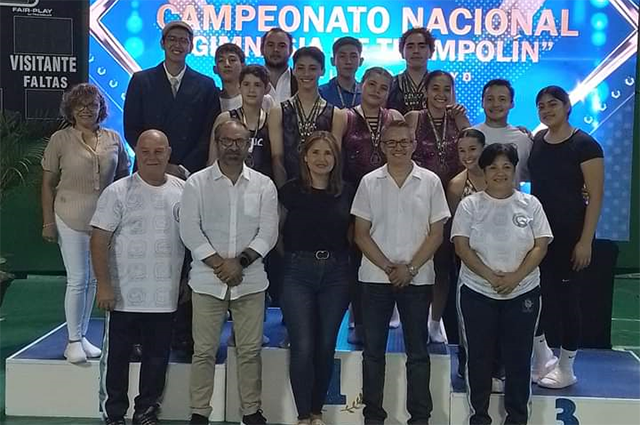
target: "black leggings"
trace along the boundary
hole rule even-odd
[[[543,335],[545,330],[561,325],[561,347],[570,351],[577,351],[580,340],[581,329],[580,288],[583,273],[572,271],[571,257],[577,238],[563,235],[557,235],[550,246],[546,256],[540,267],[541,275],[542,303],[542,312],[539,324],[535,336]]]

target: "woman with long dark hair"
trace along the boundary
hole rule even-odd
[[[397,110],[385,108],[393,79],[392,75],[382,67],[373,67],[366,70],[361,83],[362,89],[361,105],[346,110],[347,122],[342,142],[343,156],[345,160],[343,172],[344,179],[355,187],[359,185],[360,181],[364,175],[386,164],[386,158],[382,152],[380,144],[383,129],[390,121],[403,119],[402,115]],[[351,285],[350,327],[353,326],[353,331],[349,333],[348,342],[352,344],[362,344],[363,337],[360,286],[357,281],[357,268],[362,256],[360,251],[354,246],[353,252],[354,274]],[[399,327],[399,316],[396,308],[390,322],[391,327]]]
[[[405,117],[414,130],[417,145],[412,159],[420,166],[426,168],[435,173],[440,177],[443,187],[447,188],[450,180],[462,170],[462,166],[459,161],[457,146],[458,135],[461,130],[470,126],[465,107],[460,104],[455,103],[454,86],[454,79],[449,73],[439,70],[430,72],[425,80],[427,108],[422,110],[409,112]],[[442,320],[442,316],[446,305],[450,282],[450,277],[453,261],[453,250],[447,236],[450,225],[445,225],[445,239],[436,253],[434,259],[436,282],[434,288],[432,308],[429,320],[429,337],[431,341],[441,343],[447,341],[446,334]]]
[[[541,202],[549,219],[554,235],[554,243],[550,245],[549,252],[541,266],[543,302],[542,318],[536,336],[532,379],[541,386],[549,388],[564,388],[577,382],[573,367],[579,343],[581,323],[579,301],[580,287],[584,269],[591,263],[592,245],[601,209],[604,186],[604,161],[602,148],[590,135],[570,124],[571,101],[568,93],[559,86],[547,86],[536,95],[536,103],[540,121],[549,128],[536,133],[528,162],[531,178],[532,192]],[[559,360],[553,355],[545,340],[544,329],[558,324],[552,322],[552,316],[562,321],[562,347]]]

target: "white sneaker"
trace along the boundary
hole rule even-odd
[[[539,364],[539,362],[534,362],[531,373],[531,378],[532,382],[537,383],[540,379],[544,377],[556,368],[559,360],[554,354],[543,364]]]
[[[82,337],[81,344],[82,348],[85,353],[87,358],[97,358],[101,356],[101,349],[92,344],[86,337]]]
[[[71,363],[75,364],[79,363],[83,363],[87,361],[87,356],[83,349],[81,341],[77,341],[73,342],[69,342],[64,352],[64,357]]]
[[[551,389],[562,389],[571,386],[577,382],[577,378],[572,371],[564,371],[558,367],[556,367],[550,372],[545,376],[538,381],[538,386]]]
[[[499,378],[493,377],[492,378],[492,388],[491,392],[500,394],[504,393],[505,381]]]
[[[310,425],[326,425],[322,418],[317,417],[312,419]]]
[[[442,319],[438,321],[434,321],[429,318],[429,324],[428,328],[429,334],[429,341],[436,343],[447,343],[448,341],[446,333]]]

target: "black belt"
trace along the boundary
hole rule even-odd
[[[327,260],[333,258],[338,259],[349,258],[349,251],[346,250],[342,251],[319,250],[315,251],[296,251],[289,253],[297,257],[310,258],[314,258],[317,260]]]

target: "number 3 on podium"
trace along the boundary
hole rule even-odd
[[[576,411],[576,404],[572,400],[564,398],[558,398],[555,405],[557,412],[556,419],[557,423],[564,425],[579,425],[580,423],[578,419],[574,415]]]

